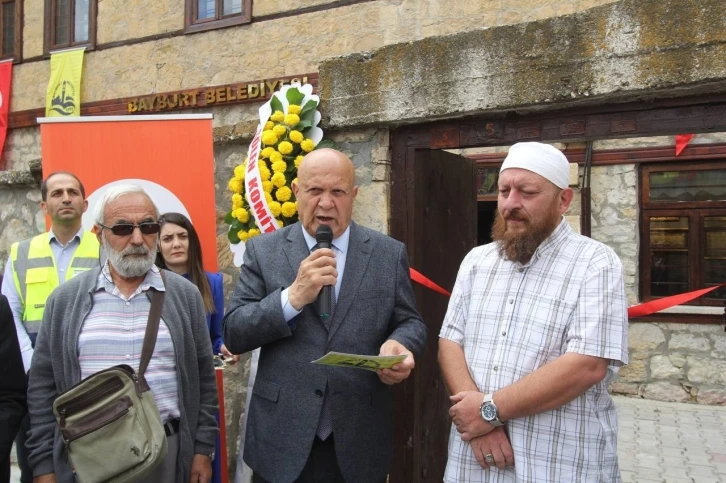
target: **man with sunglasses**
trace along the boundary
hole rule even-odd
[[[83,185],[75,175],[65,172],[56,172],[49,175],[41,184],[41,208],[50,219],[51,227],[49,231],[12,245],[10,256],[6,264],[2,285],[2,294],[6,296],[14,319],[25,371],[29,372],[36,338],[44,312],[46,300],[55,288],[75,276],[97,265],[99,246],[97,239],[92,233],[83,231],[81,224],[82,216],[88,206]],[[30,483],[33,477],[28,464],[28,454],[25,445],[30,422],[26,415],[16,439],[16,450],[21,471],[21,483]]]
[[[183,277],[165,270],[164,277],[154,264],[159,233],[158,209],[144,189],[135,185],[118,185],[106,191],[95,208],[95,233],[108,257],[106,262],[62,285],[48,300],[48,307],[38,337],[28,389],[28,406],[31,417],[31,430],[28,442],[30,461],[38,483],[75,481],[52,411],[52,402],[58,395],[92,374],[118,364],[127,364],[138,370],[151,303],[152,290],[163,291],[165,295],[155,347],[145,375],[158,408],[167,435],[168,453],[152,474],[138,481],[160,483],[184,482],[207,483],[211,477],[211,465],[218,428],[215,416],[218,404],[212,349],[206,323],[206,313],[199,289]]]

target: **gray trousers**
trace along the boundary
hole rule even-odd
[[[179,434],[175,433],[174,435],[167,437],[168,449],[165,459],[156,468],[153,473],[144,478],[136,481],[138,483],[176,483],[177,479],[176,476],[177,462],[179,446]]]

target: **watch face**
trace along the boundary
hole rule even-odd
[[[492,421],[496,419],[497,417],[497,412],[495,406],[494,406],[490,404],[484,404],[481,410],[483,418],[488,421]]]

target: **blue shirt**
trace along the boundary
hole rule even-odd
[[[215,307],[215,313],[207,313],[207,323],[213,348],[213,353],[217,354],[221,353],[221,347],[223,343],[222,338],[222,321],[224,314],[224,301],[223,278],[220,273],[205,272],[210,288]],[[183,274],[185,278],[189,279],[188,274]]]

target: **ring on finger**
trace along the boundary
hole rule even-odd
[[[490,466],[495,464],[495,460],[492,454],[487,454],[484,459],[486,463],[486,464],[490,465]]]

